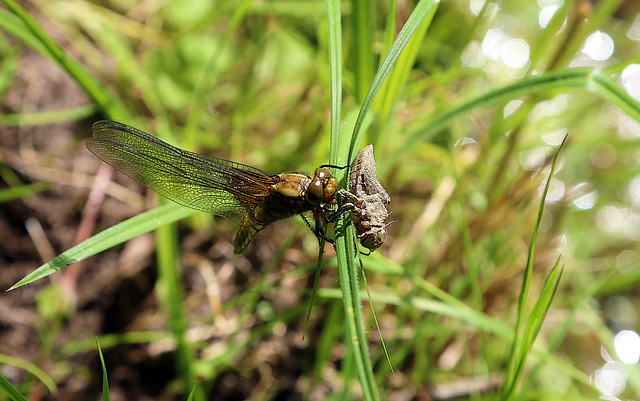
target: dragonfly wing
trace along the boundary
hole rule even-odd
[[[110,121],[99,121],[92,126],[94,139],[87,140],[87,148],[98,157],[118,170],[169,199],[184,206],[203,211],[224,217],[244,227],[248,217],[260,201],[269,194],[269,186],[273,180],[270,175],[252,167],[179,149],[130,126]]]

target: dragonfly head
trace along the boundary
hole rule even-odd
[[[314,205],[319,205],[323,203],[328,203],[334,200],[338,187],[338,183],[336,179],[328,169],[324,168],[318,168],[315,172],[306,194],[307,201]]]

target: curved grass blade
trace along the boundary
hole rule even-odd
[[[373,306],[373,300],[369,289],[363,264],[360,255],[358,255],[358,259],[360,266],[360,270],[365,289],[366,289],[368,299],[371,306],[372,317],[376,327],[386,359],[390,369],[393,376],[396,377],[392,362],[391,361],[389,353],[384,340],[375,309]]]
[[[12,400],[17,401],[27,401],[27,399],[19,392],[17,388],[10,383],[1,373],[0,376],[0,386],[4,391]]]
[[[177,228],[176,224],[168,224],[158,228],[155,241],[163,246],[156,246],[159,279],[156,285],[160,303],[165,309],[168,316],[168,326],[171,331],[176,342],[176,353],[174,357],[178,373],[185,385],[194,381],[193,365],[194,361],[193,352],[186,337],[187,325],[187,319],[183,303],[184,298],[179,259],[179,244]]]
[[[374,2],[367,0],[350,0],[353,8],[352,17],[352,26],[353,32],[352,36],[354,55],[355,94],[357,103],[363,102],[372,78],[375,64],[375,59],[373,51],[374,36],[375,32],[373,28],[374,14]]]
[[[409,76],[414,67],[419,50],[423,47],[423,41],[429,27],[436,12],[431,12],[408,41],[403,51],[399,56],[392,70],[383,84],[373,104],[373,108],[377,112],[380,122],[379,128],[372,132],[368,141],[376,145],[380,144],[384,145],[384,141],[385,137],[380,137],[380,132],[387,132],[390,124],[395,107],[402,92],[406,87],[409,82]]]
[[[537,218],[531,242],[518,305],[518,314],[510,356],[511,356],[502,392],[501,400],[505,401],[513,399],[520,380],[521,381],[526,361],[557,289],[562,273],[562,269],[558,270],[560,256],[557,260],[546,281],[541,294],[536,303],[523,330],[527,302],[533,273],[533,266],[534,250],[541,221],[545,202],[551,180],[554,174],[559,155],[567,137],[565,136],[556,153],[541,199]]]
[[[73,247],[38,268],[11,287],[9,291],[43,278],[74,263],[87,258],[142,234],[156,229],[162,226],[180,220],[199,212],[173,204],[167,204],[152,210],[148,211],[124,221],[101,232]]]
[[[0,190],[0,203],[8,202],[16,199],[25,198],[35,194],[46,190],[50,188],[50,183],[44,182],[37,182],[35,183],[22,185]]]
[[[601,70],[589,68],[577,68],[562,71],[547,73],[536,77],[519,80],[518,82],[490,91],[463,104],[438,117],[424,128],[411,135],[396,150],[381,162],[381,170],[385,170],[394,163],[400,156],[405,154],[420,141],[427,139],[445,124],[462,115],[479,108],[487,107],[511,100],[518,97],[552,90],[574,88],[581,88],[597,94],[603,99],[618,107],[633,119],[640,121],[640,103],[634,99]]]
[[[64,122],[72,120],[78,120],[89,117],[96,113],[96,106],[92,104],[61,110],[28,113],[20,112],[22,113],[0,115],[0,126],[6,127],[11,126],[20,126],[27,123],[30,126],[34,126],[50,124],[58,122]]]
[[[3,0],[6,6],[18,17],[20,23],[13,26],[18,29],[20,38],[23,38],[24,42],[51,59],[68,72],[71,77],[75,80],[109,118],[119,120],[125,119],[128,114],[122,105],[112,93],[98,81],[98,79],[79,63],[72,58],[49,36],[44,31],[37,22],[32,19],[22,7],[12,0]]]
[[[344,235],[347,222],[345,216],[341,216],[335,224],[336,232],[336,249],[339,278],[342,294],[346,328],[345,337],[351,340],[351,352],[361,384],[364,399],[368,401],[380,399],[374,376],[367,345],[362,318],[362,309],[358,289],[358,277],[352,245],[347,243]],[[348,141],[340,139],[340,120],[342,92],[342,51],[341,47],[342,35],[340,0],[326,0],[328,28],[331,87],[331,138],[330,161],[335,166],[348,155]],[[347,174],[346,169],[338,172],[338,182],[344,182]]]
[[[194,383],[188,397],[187,401],[192,401],[194,398],[195,392],[197,388],[197,382],[194,382]]]
[[[12,357],[4,354],[0,354],[0,364],[5,365],[10,365],[23,370],[36,377],[50,392],[54,394],[58,392],[57,386],[54,380],[44,371],[37,366],[32,363],[19,358]],[[7,389],[3,384],[1,387],[7,391]],[[8,384],[13,387],[10,383]]]
[[[438,0],[424,0],[420,1],[401,30],[373,79],[357,118],[354,130],[349,141],[339,139],[339,124],[341,101],[341,70],[342,66],[340,46],[341,31],[339,2],[335,0],[327,0],[327,8],[329,32],[329,55],[331,70],[332,101],[331,105],[332,115],[332,128],[330,162],[336,166],[347,155],[345,164],[350,165],[352,161],[352,156],[362,134],[362,126],[375,97],[388,74],[409,40],[427,17],[437,9]],[[336,238],[337,261],[344,306],[348,337],[351,341],[355,364],[363,390],[363,397],[367,400],[378,400],[379,396],[368,351],[366,335],[363,324],[362,308],[359,293],[359,275],[353,243],[348,243],[347,238],[355,238],[353,226],[347,221],[345,216],[341,216],[335,224]],[[347,168],[336,176],[340,182],[348,173]]]
[[[375,98],[383,83],[405,47],[413,35],[427,18],[436,12],[439,1],[435,0],[422,0],[416,6],[396,38],[375,75],[361,108],[351,140],[348,164],[352,163],[355,148],[360,141],[362,134],[361,128],[367,114]]]
[[[110,397],[107,372],[102,352],[98,338],[95,339],[98,352],[101,364],[102,374],[102,393],[103,401],[109,401]]]

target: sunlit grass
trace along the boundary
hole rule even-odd
[[[101,207],[95,236],[74,248],[71,243],[54,248],[59,254],[19,284],[67,274],[67,264],[102,252],[79,269],[95,273],[128,265],[122,243],[155,228],[155,261],[140,258],[135,266],[146,269],[134,288],[148,298],[143,305],[120,305],[119,310],[135,306],[133,320],[117,325],[120,331],[72,331],[74,322],[92,301],[71,312],[74,295],[59,304],[43,293],[38,313],[51,329],[32,328],[41,342],[37,352],[0,348],[2,363],[32,372],[7,378],[17,387],[1,385],[8,395],[15,390],[25,394],[68,385],[72,376],[86,385],[114,369],[125,369],[130,345],[150,363],[169,352],[172,376],[162,383],[130,383],[109,372],[110,385],[134,398],[141,387],[156,386],[164,398],[215,399],[224,395],[245,398],[293,398],[415,399],[426,393],[438,399],[599,399],[592,377],[605,363],[600,346],[616,361],[613,337],[621,329],[636,330],[638,267],[637,181],[640,104],[620,86],[622,71],[640,59],[633,31],[639,5],[619,9],[620,1],[605,0],[594,4],[564,2],[543,29],[539,26],[540,6],[523,1],[477,4],[442,2],[434,15],[425,11],[432,3],[311,2],[146,2],[136,7],[115,3],[33,1],[24,13],[8,0],[0,11],[0,53],[0,95],[27,92],[20,60],[35,51],[77,82],[88,105],[52,111],[27,102],[0,117],[6,137],[22,139],[3,143],[0,193],[9,214],[20,202],[53,233],[61,222],[44,215],[48,193],[64,196],[58,187],[71,188],[76,199],[88,197],[88,184],[55,181],[56,159],[71,154],[95,164],[77,169],[90,180],[100,162],[81,158],[91,121],[107,118],[130,124],[184,148],[238,161],[272,172],[313,170],[322,163],[345,165],[367,143],[374,143],[380,178],[392,197],[391,240],[370,256],[361,256],[372,301],[396,376],[391,374],[362,285],[348,215],[336,225],[337,255],[328,244],[307,334],[302,342],[318,251],[317,239],[297,220],[277,224],[257,236],[244,256],[234,257],[229,249],[233,226],[173,205],[164,205],[127,220],[114,208]],[[30,150],[24,128],[33,128],[36,139],[47,134],[47,123],[83,119],[95,110],[81,133],[64,148]],[[530,46],[529,62],[518,68],[507,68],[508,55],[486,54],[488,32],[502,40],[521,39]],[[616,43],[613,55],[602,62],[588,58],[581,48],[594,31],[604,32]],[[96,354],[94,336],[99,336],[107,371],[66,360]],[[567,132],[570,136],[561,151],[543,211],[538,210],[552,160]],[[125,188],[108,186],[106,202],[117,209],[129,207]],[[623,398],[640,391],[636,365],[621,365],[628,378]],[[98,301],[113,290],[95,279],[83,279]],[[113,180],[132,189],[130,181],[117,174]],[[81,222],[64,220],[73,233]],[[9,356],[28,360],[32,364],[15,364]],[[20,287],[5,296],[14,296],[30,287]],[[36,269],[37,259],[24,261]],[[538,221],[538,239],[531,240]]]

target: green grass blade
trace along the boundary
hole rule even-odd
[[[347,221],[347,216],[342,215],[335,224],[337,257],[340,286],[342,290],[346,322],[346,328],[345,335],[350,339],[351,351],[363,392],[363,398],[368,401],[380,399],[373,372],[367,345],[367,340],[362,318],[362,307],[359,296],[358,285],[358,276],[352,244],[347,243],[345,235],[345,228],[354,229]],[[341,46],[342,36],[340,4],[339,0],[327,0],[328,41],[330,66],[331,88],[331,139],[330,162],[336,166],[347,157],[348,149],[346,140],[341,141],[340,132],[340,122],[342,91],[342,50]],[[345,181],[346,170],[337,170],[336,178],[341,182]]]
[[[171,341],[172,339],[169,333],[165,332],[160,332],[147,331],[143,332],[131,332],[100,335],[98,338],[102,348],[106,349],[127,344],[147,344],[160,341]],[[60,349],[60,354],[65,357],[69,357],[80,353],[89,352],[95,350],[95,338],[87,338],[85,339],[76,339],[63,345]]]
[[[54,394],[58,392],[57,386],[54,380],[44,371],[37,366],[25,360],[9,356],[4,354],[0,354],[0,364],[7,365],[11,365],[23,370],[27,372],[37,378],[50,392]]]
[[[640,102],[632,97],[628,92],[621,87],[609,76],[601,70],[596,70],[588,77],[590,78],[587,83],[589,89],[593,92],[599,95],[602,99],[619,108],[631,118],[639,122],[640,122]]]
[[[358,269],[355,260],[355,253],[353,245],[344,240],[336,242],[337,248],[338,270],[345,313],[345,324],[347,328],[346,333],[351,342],[351,349],[353,357],[363,390],[363,398],[367,400],[380,400],[368,351],[368,343],[364,329],[361,302],[359,290]],[[336,225],[336,232],[346,232],[346,236],[353,236],[353,226],[341,219]],[[348,224],[345,229],[344,224]]]
[[[6,92],[14,81],[18,70],[19,51],[13,48],[5,48],[5,44],[0,41],[0,50],[3,54],[3,60],[0,61],[0,98],[3,98]],[[0,26],[3,25],[2,21],[3,17],[10,15],[3,10],[0,10]]]
[[[517,386],[521,379],[527,357],[551,302],[560,277],[557,273],[559,258],[548,277],[541,296],[527,322],[527,326],[522,335],[527,303],[533,271],[534,250],[541,221],[547,194],[557,163],[560,152],[566,140],[566,135],[556,153],[551,168],[541,199],[537,217],[529,250],[522,288],[520,292],[516,325],[510,354],[511,358],[506,375],[501,399],[505,401],[512,399],[515,394]]]
[[[176,365],[185,387],[195,379],[192,370],[193,362],[193,354],[189,347],[189,343],[185,335],[187,326],[184,308],[182,302],[184,295],[182,291],[182,282],[179,264],[178,234],[176,225],[172,223],[158,227],[156,234],[156,247],[159,277],[156,285],[159,301],[167,312],[169,320],[168,325],[176,342]]]
[[[557,289],[564,268],[559,269],[560,255],[553,268],[547,277],[540,296],[535,304],[527,326],[525,332],[524,341],[525,347],[521,353],[521,362],[519,365],[519,374],[521,375],[524,368],[524,362],[526,362],[526,358],[532,347],[536,337],[539,332],[547,312]]]
[[[328,32],[328,40],[329,62],[331,89],[331,102],[330,106],[331,114],[330,158],[330,163],[334,165],[345,164],[346,160],[341,160],[340,156],[344,153],[343,146],[340,142],[340,124],[342,104],[342,70],[343,66],[342,53],[342,32],[341,21],[340,2],[333,0],[327,0],[326,5]],[[345,172],[339,170],[335,173],[339,181],[344,180]]]
[[[345,164],[350,164],[354,149],[360,137],[367,114],[383,82],[411,37],[430,13],[436,11],[437,1],[423,0],[417,5],[404,26],[376,74],[366,96],[357,118],[353,133],[347,149],[345,141],[339,141],[339,124],[341,76],[339,68],[341,68],[340,45],[340,15],[338,2],[327,1],[327,8],[329,31],[329,48],[332,79],[332,110],[331,163],[339,165],[342,158],[348,154]],[[337,262],[346,317],[347,330],[350,336],[356,369],[359,375],[365,400],[378,400],[379,396],[368,351],[366,335],[363,324],[363,317],[359,292],[358,269],[354,250],[356,245],[346,238],[355,238],[352,225],[347,220],[347,216],[341,216],[335,224],[336,234]],[[348,171],[344,170],[336,175],[341,182]]]
[[[18,18],[21,22],[20,28],[22,28],[19,37],[27,38],[26,43],[42,54],[50,58],[63,68],[84,90],[87,94],[110,119],[119,120],[125,120],[128,114],[125,109],[111,92],[105,87],[87,70],[79,63],[67,55],[63,48],[47,35],[37,22],[32,19],[22,7],[12,0],[3,0],[5,4]]]
[[[421,0],[416,6],[398,35],[375,75],[360,110],[350,144],[349,163],[355,158],[354,151],[363,134],[361,128],[365,120],[367,114],[377,94],[386,78],[406,45],[425,19],[432,13],[436,11],[439,1],[435,0]]]
[[[383,84],[375,101],[373,106],[380,116],[379,130],[375,132],[371,142],[378,144],[378,134],[381,132],[387,132],[396,104],[402,92],[408,83],[410,74],[415,64],[418,53],[423,44],[423,40],[435,14],[436,7],[432,11],[428,13],[426,18],[422,22],[416,31],[409,40],[404,50],[399,56],[393,69],[389,74],[388,78]]]
[[[96,112],[96,107],[92,104],[90,104],[68,109],[45,112],[10,114],[0,115],[0,126],[17,126],[24,125],[35,126],[81,119],[89,117]]]
[[[0,9],[0,28],[1,28],[17,38],[19,40],[39,53],[53,60],[53,55],[50,54],[48,50],[38,38],[29,30],[24,21],[17,17],[16,15],[5,9]]]
[[[156,229],[162,226],[198,213],[194,210],[185,208],[175,204],[168,204],[136,216],[103,231],[64,252],[50,261],[44,264],[12,286],[9,290],[12,290],[45,277],[74,263],[87,258],[142,234]]]
[[[373,28],[374,16],[374,2],[367,0],[352,0],[351,3],[353,8],[352,15],[352,29],[354,34],[352,36],[353,42],[351,45],[354,53],[355,65],[354,71],[355,79],[355,95],[357,103],[362,103],[366,96],[370,84],[373,77],[374,66],[373,41],[374,32]]]
[[[95,340],[101,364],[102,374],[102,395],[103,401],[110,401],[110,396],[108,378],[107,371],[99,341],[97,336]]]
[[[1,373],[0,375],[0,386],[4,391],[12,400],[17,401],[28,401],[18,390],[18,389],[13,386]]]
[[[197,387],[197,383],[194,382],[194,383],[187,399],[187,401],[191,401],[195,398],[194,397]]]
[[[463,104],[438,117],[425,127],[408,137],[402,145],[385,160],[381,162],[381,169],[385,170],[395,162],[400,156],[405,154],[420,141],[426,140],[440,128],[453,119],[479,108],[487,107],[528,95],[553,90],[576,88],[587,89],[597,94],[602,98],[619,107],[632,118],[640,121],[640,103],[632,98],[621,88],[601,71],[597,69],[585,68],[577,68],[555,72],[547,73],[536,77],[524,79],[512,84],[490,91]]]
[[[372,316],[374,322],[377,330],[380,337],[381,345],[390,369],[391,373],[395,378],[395,371],[389,355],[388,350],[386,346],[375,310],[373,302],[366,277],[366,273],[360,257],[358,259],[360,271],[363,282],[364,287],[367,293],[367,297],[371,308]]]
[[[386,22],[385,24],[384,41],[385,48],[384,49],[384,54],[387,54],[393,43],[397,31],[396,27],[397,9],[397,2],[389,2],[388,6]]]
[[[0,203],[8,202],[16,199],[20,199],[28,197],[32,195],[46,190],[50,188],[50,184],[45,182],[37,182],[37,183],[22,185],[0,190]]]
[[[529,318],[522,339],[521,347],[517,353],[517,358],[511,378],[510,382],[505,384],[503,388],[503,400],[511,400],[515,396],[516,390],[522,378],[527,358],[530,353],[536,338],[540,330],[555,294],[561,278],[563,269],[558,269],[560,258],[559,256],[557,261],[547,278],[541,294],[535,305]]]

